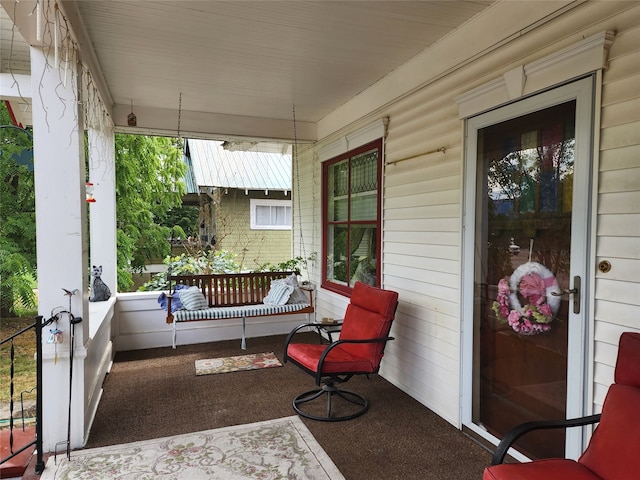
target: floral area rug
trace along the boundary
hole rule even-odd
[[[72,452],[70,460],[58,457],[56,465],[53,456],[49,459],[40,480],[236,480],[254,479],[285,480],[344,480],[344,478],[301,420],[296,416],[274,420],[193,433],[153,440]]]
[[[272,351],[267,353],[249,354],[245,355],[210,359],[195,360],[196,375],[202,375],[224,373],[248,370],[277,367],[283,366]]]

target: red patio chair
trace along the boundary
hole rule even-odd
[[[299,330],[316,324],[304,324],[297,327],[288,335],[285,345],[284,362],[289,361],[314,377],[318,388],[298,395],[293,401],[293,408],[300,415],[311,419],[323,421],[334,421],[347,420],[360,416],[368,410],[369,402],[363,395],[338,388],[338,384],[346,382],[356,375],[378,373],[386,342],[394,338],[388,336],[398,303],[398,294],[393,291],[376,288],[360,282],[356,282],[345,314],[339,339],[327,345],[304,343],[291,343],[295,335]],[[326,414],[320,416],[311,412],[314,404],[304,405],[326,395],[327,401]],[[351,406],[336,416],[332,410],[332,403],[336,395],[345,400],[338,409]]]
[[[615,383],[611,385],[605,398],[601,414],[571,420],[531,422],[520,425],[506,435],[499,444],[492,461],[492,466],[485,468],[483,480],[527,480],[531,479],[558,480],[637,480],[640,476],[640,333],[625,332],[621,335],[615,371]],[[584,425],[599,421],[586,450],[577,461],[566,459],[542,459],[524,463],[501,464],[513,442],[522,435],[532,430]]]

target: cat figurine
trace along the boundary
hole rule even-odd
[[[90,302],[94,302],[105,301],[110,298],[111,294],[109,287],[105,284],[101,278],[102,271],[102,267],[101,265],[97,267],[94,265],[91,272],[91,291],[89,299]]]

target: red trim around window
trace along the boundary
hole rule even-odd
[[[381,282],[381,251],[382,231],[381,227],[382,197],[382,177],[383,153],[383,143],[382,138],[361,146],[324,162],[322,166],[322,252],[321,260],[322,262],[322,275],[321,284],[322,288],[347,296],[351,295],[352,287],[331,281],[327,277],[327,257],[328,253],[327,242],[328,230],[327,232],[328,220],[328,170],[330,166],[336,163],[373,149],[378,149],[377,178],[378,191],[377,189],[377,203],[376,208],[377,214],[376,223],[376,286],[380,286]],[[349,217],[348,225],[356,225],[359,223],[371,224],[367,222],[350,221],[350,212]]]

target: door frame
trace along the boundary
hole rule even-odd
[[[463,185],[463,205],[462,226],[463,230],[461,304],[462,331],[461,346],[461,420],[464,427],[493,444],[497,444],[499,439],[472,422],[475,338],[474,311],[474,280],[477,171],[477,133],[479,129],[571,100],[576,100],[576,138],[571,237],[571,264],[569,273],[572,286],[574,276],[580,276],[582,280],[580,304],[580,314],[574,314],[570,308],[568,321],[567,418],[582,416],[589,411],[589,396],[586,387],[586,376],[590,372],[588,343],[591,299],[591,278],[589,274],[592,268],[591,242],[592,234],[592,190],[594,146],[594,112],[595,74],[583,78],[530,96],[465,119],[465,135]],[[585,446],[585,430],[580,428],[567,429],[566,442],[566,457],[578,458]],[[512,449],[509,453],[523,462],[527,457]]]

